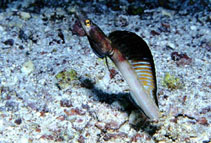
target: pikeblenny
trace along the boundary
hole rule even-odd
[[[78,11],[76,14],[81,25],[87,36],[92,49],[97,56],[101,58],[105,58],[109,57],[117,67],[128,84],[131,92],[132,99],[135,103],[144,113],[149,119],[153,119],[157,120],[160,115],[158,107],[158,102],[156,94],[156,88],[157,90],[156,81],[155,68],[152,55],[150,50],[145,41],[140,37],[134,33],[126,31],[115,31],[110,33],[109,36],[106,36],[101,29],[82,13]]]

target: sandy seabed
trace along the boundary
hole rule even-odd
[[[159,106],[162,116],[158,122],[150,122],[143,126],[139,124],[141,115],[128,101],[128,86],[119,72],[109,60],[109,64],[115,73],[114,77],[110,75],[104,61],[96,56],[91,49],[86,37],[76,35],[73,28],[76,18],[72,13],[74,9],[74,4],[70,5],[65,9],[60,7],[56,8],[43,7],[38,14],[17,8],[18,2],[13,2],[9,7],[0,13],[0,143],[49,143],[53,142],[86,143],[133,143],[137,142],[182,143],[210,143],[211,133],[210,123],[211,119],[211,71],[211,36],[210,13],[206,10],[190,13],[157,8],[146,10],[142,16],[129,15],[123,11],[94,12],[88,5],[82,8],[92,20],[107,34],[116,30],[125,30],[133,32],[142,37],[148,44],[152,52],[156,68]],[[170,75],[177,82],[173,88],[165,82],[165,74]],[[74,73],[70,79],[59,79],[58,74],[66,72]],[[174,54],[180,59],[175,59]],[[23,6],[28,7],[23,2]]]

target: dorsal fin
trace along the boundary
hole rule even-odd
[[[110,32],[109,38],[117,49],[122,53],[129,62],[135,71],[140,80],[143,84],[146,90],[151,96],[154,100],[158,106],[158,102],[156,94],[157,87],[156,84],[156,79],[155,68],[152,55],[150,50],[145,41],[140,37],[134,33],[126,31],[115,31],[111,33]]]

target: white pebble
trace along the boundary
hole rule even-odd
[[[190,28],[190,29],[194,31],[198,28],[197,27],[192,25]]]
[[[32,61],[27,61],[29,62],[24,63],[21,69],[22,72],[27,75],[34,71],[34,63],[33,65]]]
[[[162,15],[170,17],[172,17],[172,14],[166,10],[163,9],[162,11]]]
[[[175,44],[174,43],[168,42],[167,45],[173,49],[175,49]]]
[[[25,12],[20,12],[20,16],[23,20],[27,20],[31,18],[31,15],[29,13]]]

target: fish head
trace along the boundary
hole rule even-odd
[[[103,57],[110,56],[112,54],[113,50],[111,42],[101,29],[88,18],[81,12],[76,12],[76,16],[77,16],[80,23],[87,36],[90,43],[91,47],[96,55],[100,58],[105,58]]]

